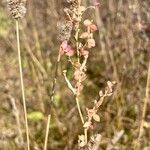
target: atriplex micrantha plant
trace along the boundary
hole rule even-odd
[[[87,63],[90,51],[90,49],[95,48],[96,44],[94,37],[94,32],[98,31],[97,30],[97,26],[95,25],[93,20],[83,18],[83,14],[89,9],[93,8],[98,7],[98,3],[95,5],[87,7],[87,8],[81,5],[81,1],[79,0],[67,0],[69,7],[64,9],[65,12],[68,19],[64,20],[62,26],[60,23],[58,24],[60,31],[59,39],[61,43],[59,51],[59,61],[61,57],[65,55],[68,59],[68,61],[71,65],[74,73],[73,74],[73,80],[71,81],[68,79],[67,74],[67,70],[63,70],[63,74],[66,82],[69,89],[70,89],[74,96],[78,110],[81,121],[83,126],[84,134],[80,135],[79,134],[78,144],[78,148],[81,149],[92,149],[98,147],[98,143],[100,142],[101,137],[100,133],[90,137],[88,137],[88,130],[92,128],[93,120],[99,122],[100,118],[97,114],[97,112],[99,108],[102,104],[105,98],[112,95],[113,91],[113,85],[116,83],[108,81],[104,92],[100,91],[99,94],[99,99],[95,100],[93,108],[86,108],[87,115],[86,118],[83,115],[82,111],[80,107],[80,96],[84,87],[83,82],[85,82],[86,78]],[[75,42],[71,42],[71,39],[74,39]]]

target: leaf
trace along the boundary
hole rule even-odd
[[[99,115],[95,114],[94,113],[93,118],[94,120],[98,122],[100,122],[100,118]]]
[[[27,118],[30,120],[36,121],[41,120],[45,117],[44,116],[42,112],[35,111],[27,114]]]

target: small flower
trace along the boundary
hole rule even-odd
[[[90,20],[86,19],[83,24],[86,26],[88,26],[92,24],[92,22]]]
[[[88,58],[89,54],[89,51],[86,50],[82,48],[80,50],[80,54],[85,57]]]
[[[95,47],[96,44],[94,39],[88,39],[87,44],[88,44],[88,48],[92,48]]]
[[[96,25],[91,22],[93,21],[91,21],[87,19],[86,19],[83,24],[86,26],[89,32],[93,32],[97,31],[97,26]]]
[[[63,41],[60,47],[60,55],[63,55],[64,53],[68,56],[73,56],[74,52],[72,48],[68,43],[68,41]]]
[[[66,55],[69,56],[73,56],[74,52],[70,45],[69,44],[66,50]]]
[[[97,26],[94,24],[92,24],[88,27],[90,28],[90,32],[94,32],[97,31]]]

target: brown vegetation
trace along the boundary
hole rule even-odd
[[[89,0],[82,0],[82,4],[85,8],[92,5],[83,15],[82,21],[77,21],[76,27],[70,23],[67,15],[63,8],[70,8],[70,2],[75,0],[44,0],[40,1],[34,0],[28,0],[26,6],[27,12],[24,18],[19,20],[21,51],[22,64],[28,122],[30,145],[30,149],[40,150],[46,148],[50,150],[75,150],[79,148],[94,150],[98,149],[115,150],[137,149],[144,150],[150,150],[150,99],[149,95],[150,79],[150,71],[148,71],[150,58],[150,31],[149,0],[137,0],[133,1],[129,0],[107,0],[103,1]],[[3,0],[0,3],[0,98],[1,102],[0,109],[0,149],[7,150],[13,150],[24,149],[27,145],[26,135],[27,131],[25,127],[24,112],[25,105],[23,105],[19,75],[16,34],[15,21],[17,15],[12,14],[15,19],[11,19],[7,7],[7,2]],[[92,35],[89,41],[89,35],[85,32],[86,28],[84,26],[87,19],[92,21]],[[88,52],[79,48],[79,43],[84,41],[87,38],[87,45]],[[63,48],[62,41],[70,39],[67,44],[69,51]],[[71,17],[73,9],[80,6],[74,3],[70,13]],[[76,40],[73,36],[78,34],[78,28],[80,28],[80,32]],[[62,29],[69,34],[61,35]],[[73,54],[71,49],[78,49]],[[48,119],[50,123],[50,128],[47,124]],[[75,64],[77,59],[81,63]],[[60,54],[60,49],[65,52]],[[68,23],[67,28],[63,26]],[[68,57],[72,56],[71,61]],[[92,119],[96,120],[95,123]]]

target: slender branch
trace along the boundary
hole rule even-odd
[[[47,88],[47,92],[49,97],[48,106],[47,104],[48,110],[47,114],[51,114],[51,111],[52,105],[55,106],[53,105],[55,90],[56,92],[56,86],[58,74],[58,69],[61,56],[59,52],[57,59],[57,61],[55,67],[54,76],[52,82],[52,87],[48,86]]]
[[[50,125],[51,115],[48,115],[47,125],[46,129],[45,142],[44,146],[44,150],[48,150],[47,149],[48,138]]]
[[[53,102],[53,98],[55,93],[57,80],[58,73],[58,69],[60,60],[60,54],[58,54],[58,56],[56,64],[54,76],[53,81],[53,83],[50,95],[50,103]]]
[[[78,97],[77,96],[76,90],[75,90],[68,79],[66,75],[66,71],[67,70],[63,71],[63,74],[65,78],[66,83],[67,83],[69,89],[71,90],[75,97],[77,107],[81,121],[84,126],[85,121],[84,120],[84,119],[80,106]],[[84,129],[85,138],[86,144],[87,142],[87,129]]]
[[[64,77],[68,87],[72,92],[75,96],[76,94],[76,90],[75,90],[70,82],[67,77],[66,74],[67,71],[65,69],[63,72]]]
[[[83,115],[80,108],[79,100],[76,96],[75,100],[76,98],[76,102],[79,114],[83,125],[84,125],[85,122],[83,118]]]
[[[25,123],[26,131],[27,145],[27,149],[30,150],[30,146],[29,135],[28,123],[27,116],[26,103],[25,96],[25,92],[23,78],[22,64],[20,63],[22,62],[21,57],[20,43],[19,30],[19,21],[20,20],[16,19],[16,29],[17,43],[18,57],[19,66],[20,78],[21,85],[22,97],[23,105],[24,113]]]
[[[63,71],[63,74],[65,78],[66,84],[67,82],[68,87],[73,93],[75,97],[77,107],[81,121],[84,126],[85,121],[84,120],[84,119],[80,106],[78,97],[77,96],[76,90],[75,90],[68,79],[66,75],[66,71],[67,70]],[[87,142],[87,130],[88,129],[84,128],[85,142],[86,144]]]
[[[147,80],[146,87],[146,91],[144,101],[143,109],[142,113],[142,117],[139,131],[139,135],[137,140],[138,148],[140,148],[140,140],[142,136],[143,132],[143,129],[145,117],[147,108],[147,105],[149,97],[149,93],[150,79],[150,63],[149,61],[149,66]]]

